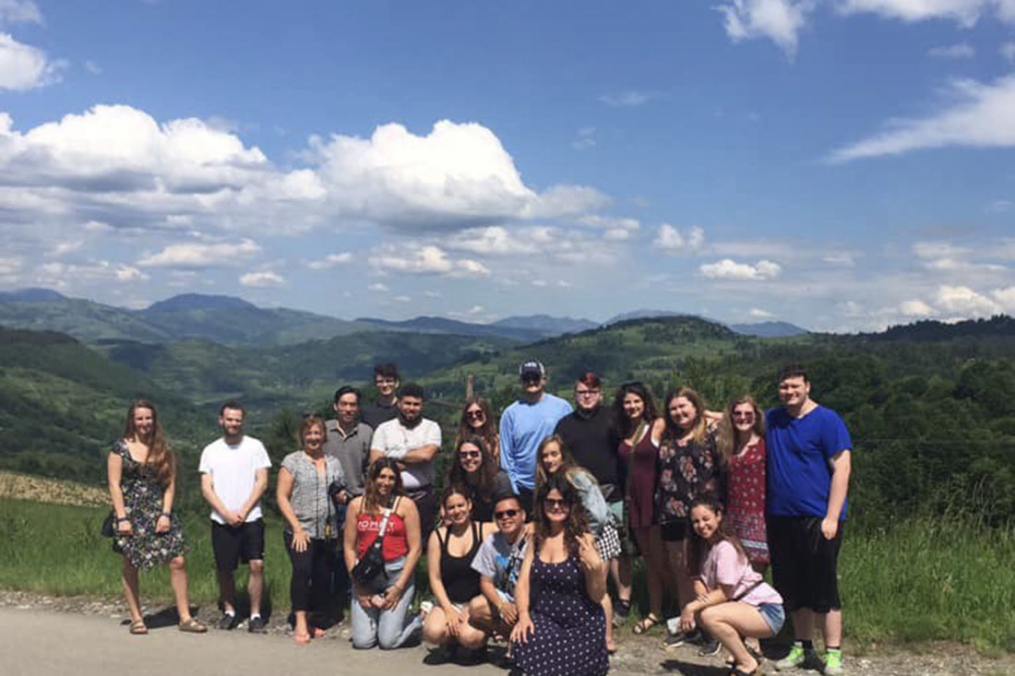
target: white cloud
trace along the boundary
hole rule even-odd
[[[905,317],[927,317],[931,316],[936,312],[928,304],[920,300],[910,300],[900,303],[899,310]]]
[[[145,274],[137,268],[129,265],[118,265],[115,274],[118,281],[126,281],[145,280],[149,279],[149,275]]]
[[[1013,204],[1010,200],[1000,199],[991,203],[987,209],[992,213],[1003,213],[1007,212],[1012,208]]]
[[[8,90],[23,91],[52,84],[60,80],[60,73],[66,66],[66,62],[61,60],[50,61],[44,51],[35,47],[18,42],[9,34],[0,32],[0,90]]]
[[[46,254],[47,256],[56,257],[60,257],[80,249],[84,246],[84,240],[65,240],[60,242],[59,242],[50,250]]]
[[[595,147],[597,142],[595,136],[595,127],[585,127],[578,130],[578,138],[574,140],[571,144],[574,149],[580,151]]]
[[[656,237],[652,243],[653,248],[666,253],[675,254],[684,254],[693,253],[701,249],[704,243],[704,231],[701,227],[695,226],[687,229],[682,233],[672,225],[663,223],[659,226]]]
[[[113,263],[107,260],[99,260],[81,264],[58,262],[46,263],[37,267],[34,273],[35,283],[49,287],[68,288],[74,284],[85,282],[97,282],[112,281],[127,282],[148,280],[149,276],[135,267],[119,263]]]
[[[998,52],[1001,57],[1011,64],[1015,64],[1015,42],[1007,42],[1000,45]]]
[[[238,242],[200,243],[182,243],[169,245],[161,251],[142,258],[137,264],[144,267],[208,268],[234,265],[261,251],[261,247],[251,239],[244,239]]]
[[[85,223],[83,227],[87,231],[95,233],[103,233],[111,231],[113,228],[107,223],[92,220]]]
[[[43,17],[36,3],[31,0],[0,0],[0,26],[15,23],[43,23]]]
[[[650,92],[646,92],[630,90],[616,94],[599,96],[599,100],[603,103],[612,107],[635,107],[643,105],[650,101],[655,95]]]
[[[763,319],[770,319],[776,316],[772,313],[762,309],[756,308],[752,308],[749,312],[750,317],[754,318]]]
[[[935,298],[935,304],[944,311],[966,317],[976,317],[989,316],[1001,312],[1000,306],[994,301],[966,286],[958,286],[942,285],[938,288]]]
[[[724,259],[712,264],[704,264],[699,267],[700,273],[706,277],[714,279],[749,280],[769,280],[778,277],[781,273],[781,265],[768,260],[760,260],[754,265],[736,262],[731,259]]]
[[[1001,18],[1009,18],[1010,0],[839,0],[837,7],[843,14],[873,13],[883,17],[901,20],[905,22],[916,22],[934,19],[952,20],[962,26],[969,27],[975,24],[984,13],[994,9]]]
[[[526,229],[509,230],[502,226],[490,226],[465,230],[444,241],[445,246],[450,249],[469,252],[486,256],[513,255],[532,253],[538,250],[529,237],[530,232]]]
[[[822,260],[826,263],[833,265],[844,267],[854,267],[855,263],[854,256],[849,253],[837,253],[824,256]]]
[[[352,256],[351,252],[342,252],[340,253],[327,255],[324,259],[312,261],[307,264],[308,269],[319,270],[327,269],[346,264],[352,261]]]
[[[374,292],[386,292],[389,290],[387,286],[382,283],[374,283],[369,286],[367,290]]]
[[[975,50],[969,43],[957,43],[951,45],[934,47],[927,51],[927,55],[935,58],[954,59],[960,59],[973,58],[975,55]]]
[[[795,55],[798,45],[800,31],[804,28],[808,15],[813,9],[815,4],[814,0],[728,0],[714,8],[724,16],[724,25],[727,35],[735,42],[748,39],[761,37],[771,39],[791,58]]]
[[[399,250],[391,246],[382,247],[380,252],[369,257],[368,262],[377,269],[383,271],[393,271],[419,275],[439,274],[455,277],[484,277],[490,275],[490,270],[480,262],[469,259],[451,260],[442,249],[434,245],[424,245],[420,247],[414,247]]]
[[[0,257],[0,279],[16,277],[22,268],[23,264],[22,259],[15,257]]]
[[[244,286],[253,287],[264,287],[281,286],[285,284],[285,279],[280,275],[272,271],[260,271],[247,273],[239,277],[239,283]]]
[[[955,80],[946,92],[951,101],[949,105],[936,114],[921,119],[900,119],[889,121],[884,131],[834,151],[826,158],[834,164],[864,158],[903,154],[915,150],[953,146],[970,147],[1008,147],[1015,146],[1015,74],[997,79],[993,84],[984,84],[971,80]]]
[[[929,259],[952,258],[964,257],[972,253],[972,249],[961,247],[957,247],[946,241],[921,241],[913,244],[912,249],[914,254],[921,259]]]
[[[407,295],[397,295],[391,299],[397,302],[406,303],[411,302],[412,298]]]
[[[429,290],[423,292],[424,296],[428,298],[441,298],[443,295],[439,292]]]
[[[1005,313],[1011,314],[1015,314],[1015,286],[1011,286],[1006,288],[994,290],[991,295]]]

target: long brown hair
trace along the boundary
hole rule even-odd
[[[459,486],[466,491],[470,498],[473,491],[483,496],[491,496],[495,489],[499,466],[493,458],[482,438],[475,434],[467,434],[462,436],[457,440],[448,473],[448,484]],[[477,447],[481,455],[481,463],[477,472],[478,476],[475,483],[470,483],[467,474],[461,465],[459,454],[464,444],[471,444]]]
[[[148,455],[145,464],[151,467],[157,480],[164,486],[168,485],[175,476],[175,457],[168,445],[161,427],[155,406],[149,400],[139,399],[131,404],[128,410],[123,434],[123,438],[128,441],[133,440],[148,446]],[[150,439],[144,440],[140,437],[135,425],[134,419],[135,411],[140,408],[149,409],[152,414],[152,431]]]
[[[489,402],[485,398],[477,396],[468,397],[463,406],[456,441],[456,448],[459,441],[470,435],[479,437],[493,458],[499,459],[499,431]],[[470,425],[466,412],[473,405],[478,406],[484,414],[484,423],[477,429]]]
[[[545,501],[552,490],[559,491],[563,500],[569,507],[569,515],[564,528],[564,543],[567,550],[573,555],[577,554],[580,538],[589,532],[588,518],[577,491],[562,473],[558,473],[548,478],[546,482],[537,489],[535,501],[535,545],[537,554],[542,544],[549,535],[550,525],[545,513]]]
[[[710,494],[697,498],[692,502],[691,511],[696,507],[703,506],[711,510],[720,520],[716,533],[717,541],[712,546],[726,540],[733,545],[742,561],[747,561],[748,557],[741,543],[734,533],[732,524],[725,516],[725,510],[720,500],[715,496]],[[694,577],[700,576],[705,556],[710,548],[710,544],[700,537],[691,526],[689,537],[685,539],[685,561],[688,574]]]
[[[646,422],[650,427],[658,416],[654,400],[648,388],[640,381],[621,384],[615,395],[612,409],[615,427],[621,438],[626,438],[632,434],[641,422]],[[644,406],[641,421],[631,421],[624,410],[623,401],[627,394],[633,394],[642,399]],[[635,444],[639,441],[635,439]]]
[[[749,393],[730,400],[724,412],[723,418],[718,424],[716,437],[718,453],[723,464],[727,464],[730,458],[736,453],[738,441],[737,432],[733,420],[733,415],[735,408],[743,404],[748,404],[753,408],[755,415],[755,420],[751,431],[763,440],[765,433],[765,417],[754,398]]]
[[[382,507],[379,501],[378,491],[376,481],[383,469],[389,469],[394,473],[395,481],[391,496],[392,498],[403,495],[403,486],[400,471],[396,460],[388,457],[381,457],[372,463],[368,470],[363,500],[363,511],[373,513]]]
[[[696,391],[687,387],[680,387],[667,393],[664,408],[665,430],[663,436],[678,440],[688,433],[674,423],[669,412],[670,405],[674,399],[682,397],[687,399],[696,409],[696,418],[691,429],[694,441],[699,444],[704,444],[708,432],[705,414],[706,406],[704,398]]]

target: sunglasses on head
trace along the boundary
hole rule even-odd
[[[506,509],[508,510],[497,511],[494,515],[496,519],[513,518],[518,515],[520,510],[514,509]]]

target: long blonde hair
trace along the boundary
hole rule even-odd
[[[131,404],[128,410],[123,435],[124,440],[131,440],[146,444],[149,452],[147,457],[146,464],[151,467],[157,480],[164,486],[168,485],[175,476],[175,457],[168,445],[161,427],[155,406],[149,400],[139,399]],[[141,439],[135,426],[134,417],[136,410],[142,408],[150,410],[152,414],[152,431],[150,439],[146,440]]]
[[[717,447],[721,460],[725,465],[736,452],[737,442],[737,431],[733,423],[733,411],[742,404],[750,404],[755,412],[755,420],[751,430],[759,437],[763,439],[765,435],[765,418],[755,399],[750,394],[745,394],[730,401],[718,426],[716,435]]]

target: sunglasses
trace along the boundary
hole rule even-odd
[[[469,410],[465,412],[466,418],[478,419],[486,417],[484,412],[480,408],[475,410]]]
[[[481,457],[481,451],[460,451],[459,453],[460,457],[465,458],[477,458]]]
[[[569,508],[570,504],[563,499],[544,498],[543,502],[546,507],[555,508]]]
[[[521,382],[526,384],[531,383],[540,383],[542,380],[542,375],[535,373],[528,373],[521,376]]]
[[[496,511],[494,515],[496,519],[513,518],[519,514],[519,510],[513,509],[507,509],[509,510]]]
[[[753,419],[756,417],[754,412],[736,412],[731,416],[735,419]]]
[[[575,395],[579,397],[598,396],[601,392],[601,390],[576,390]]]

